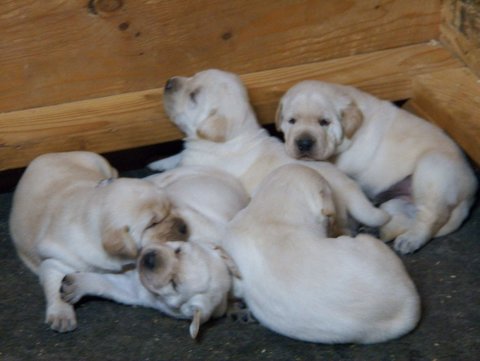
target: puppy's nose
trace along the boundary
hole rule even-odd
[[[142,259],[142,263],[145,268],[149,270],[153,270],[156,266],[157,262],[156,252],[154,251],[152,251],[145,254]]]
[[[176,78],[171,78],[169,79],[168,79],[164,87],[164,90],[168,92],[171,92],[175,90],[178,82]]]
[[[315,143],[315,139],[308,137],[304,137],[297,139],[295,142],[297,147],[300,152],[309,152],[312,148]]]

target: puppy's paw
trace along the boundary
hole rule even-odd
[[[425,244],[425,240],[422,238],[413,236],[407,232],[397,237],[394,242],[394,248],[398,253],[403,254],[410,254],[414,252],[420,248]]]
[[[230,302],[229,306],[227,310],[227,317],[235,322],[239,321],[243,323],[258,323],[258,322],[242,300],[235,300]]]
[[[48,308],[45,322],[49,325],[52,330],[63,333],[73,331],[77,326],[76,316],[74,311],[73,306],[63,302],[60,302]]]
[[[62,280],[60,291],[61,298],[66,302],[70,304],[74,304],[78,302],[82,298],[83,294],[79,286],[76,273],[72,273],[66,275]]]
[[[164,159],[163,159],[156,161],[152,162],[147,165],[147,168],[153,171],[157,171],[160,172],[170,169],[166,167],[169,164],[165,164]]]

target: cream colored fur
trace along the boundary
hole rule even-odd
[[[296,164],[289,164],[276,169],[262,182],[249,205],[237,214],[229,225],[223,244],[225,251],[231,255],[242,277],[234,283],[234,293],[245,300],[250,310],[261,324],[279,333],[299,340],[324,343],[369,343],[382,342],[402,336],[415,328],[420,316],[420,300],[415,288],[399,258],[382,242],[368,235],[359,235],[354,238],[343,236],[336,238],[327,238],[328,215],[335,211],[330,188],[324,178],[310,168]]]
[[[357,181],[364,191],[373,198],[397,186],[402,182],[403,194],[384,203],[381,207],[391,215],[391,221],[381,228],[381,236],[386,242],[395,239],[394,248],[401,253],[410,253],[420,248],[432,238],[450,233],[457,229],[468,215],[477,187],[476,178],[458,146],[438,127],[387,102],[354,88],[317,81],[304,81],[291,88],[282,98],[277,113],[277,127],[285,133],[287,153],[293,158],[323,161],[330,160],[340,169]]]
[[[229,273],[235,273],[234,265],[219,245],[219,241],[222,236],[226,225],[236,213],[247,205],[249,198],[239,181],[230,175],[214,168],[204,167],[180,167],[145,179],[167,195],[178,215],[186,222],[189,238],[188,242],[179,242],[171,239],[162,244],[149,245],[143,248],[138,260],[136,269],[122,274],[76,273],[68,275],[62,284],[62,297],[72,304],[87,294],[109,298],[122,303],[155,308],[173,317],[191,319],[190,333],[193,338],[197,336],[200,325],[212,317],[218,317],[225,314],[227,303],[227,296],[231,286],[231,277]]]
[[[61,299],[59,291],[62,279],[66,274],[77,271],[106,272],[120,272],[126,266],[134,262],[141,248],[164,240],[177,234],[177,222],[166,194],[145,180],[117,178],[117,173],[102,156],[87,152],[69,152],[42,155],[30,163],[15,190],[10,218],[10,231],[19,256],[31,270],[37,274],[43,287],[46,300],[46,321],[55,331],[64,332],[76,329],[76,319],[73,307]]]
[[[258,124],[254,113],[249,103],[247,92],[240,79],[233,74],[217,70],[207,70],[199,73],[190,78],[175,77],[170,80],[164,94],[164,106],[169,117],[186,135],[184,151],[178,155],[152,163],[150,167],[157,170],[170,169],[178,165],[203,165],[219,168],[238,178],[251,196],[261,181],[272,171],[282,165],[289,163],[299,163],[288,156],[279,140],[270,136]],[[337,210],[336,219],[339,230],[348,234],[348,214],[360,222],[372,226],[378,226],[386,223],[390,217],[385,212],[372,206],[355,182],[346,176],[335,167],[325,161],[321,163],[306,163],[326,178],[333,190]]]

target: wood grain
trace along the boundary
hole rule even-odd
[[[476,163],[480,166],[480,120],[478,113],[480,106],[480,81],[468,67],[447,70],[421,75],[415,78],[412,98],[409,102],[408,108],[423,117],[435,123],[447,132],[465,151]]]
[[[105,152],[130,148],[159,143],[181,138],[181,133],[167,120],[162,107],[162,88],[148,90],[19,111],[0,113],[0,170],[26,166],[34,157],[46,152],[76,150],[89,150],[97,152]],[[393,100],[408,98],[412,95],[412,79],[419,75],[441,70],[458,68],[463,65],[442,47],[423,44],[353,56],[334,60],[240,75],[248,88],[252,103],[262,123],[272,123],[279,97],[295,82],[309,78],[355,85],[380,97]]]
[[[458,0],[449,0],[444,2],[443,11],[443,20],[440,27],[440,40],[457,55],[475,72],[477,76],[480,76],[480,2],[476,1]]]
[[[0,112],[26,109],[161,87],[172,74],[188,75],[205,68],[218,67],[242,74],[315,62],[424,42],[439,36],[441,0],[344,0],[330,1],[308,0],[244,0],[240,1],[218,0],[134,0],[47,0],[1,0],[0,5]]]

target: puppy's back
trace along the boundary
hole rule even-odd
[[[79,183],[85,182],[94,184],[102,179],[118,177],[116,172],[103,157],[94,153],[78,151],[74,152],[52,153],[42,155],[34,159],[26,169],[19,182],[14,193],[9,222],[10,232],[20,257],[34,273],[40,261],[35,248],[36,243],[46,230],[55,212],[62,212],[62,208],[67,202],[63,197],[67,189]]]
[[[312,342],[335,343],[351,342],[366,343],[380,342],[400,336],[414,328],[420,316],[418,294],[399,258],[382,242],[369,236],[328,238],[324,237],[326,224],[321,221],[328,216],[331,200],[325,181],[301,166],[285,166],[272,174],[262,185],[249,205],[237,215],[230,224],[224,247],[238,265],[242,278],[240,286],[249,308],[262,324],[280,333],[290,337]]]

